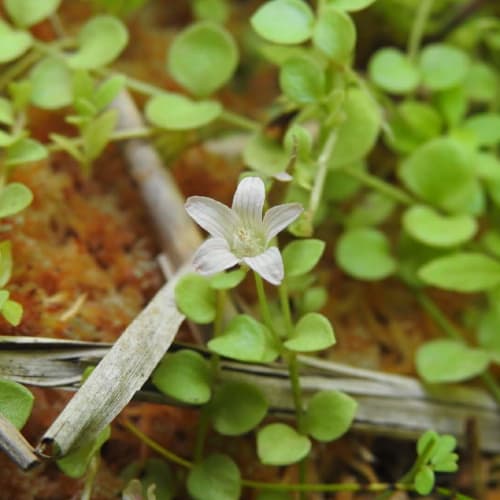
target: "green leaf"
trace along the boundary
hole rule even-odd
[[[175,353],[168,353],[159,364],[153,373],[152,378],[153,384],[162,392],[171,397],[188,404],[203,404],[210,400],[211,394],[211,375],[210,364],[202,355],[197,352],[189,350],[180,350]]]
[[[33,199],[33,195],[29,188],[23,184],[15,182],[6,185],[0,192],[0,218],[13,215],[23,210],[28,206],[29,206]]]
[[[84,129],[82,135],[85,156],[87,160],[92,160],[97,159],[108,143],[117,123],[117,110],[113,109],[109,109],[87,124]]]
[[[237,47],[230,33],[222,27],[210,22],[199,22],[191,25],[177,36],[170,47],[167,64],[168,70],[175,80],[196,96],[207,96],[217,90],[230,80],[236,69],[238,61],[238,54]]]
[[[415,488],[418,493],[422,495],[427,495],[433,490],[435,481],[434,472],[431,467],[425,465],[420,468],[415,476]]]
[[[12,270],[12,256],[11,243],[9,240],[5,240],[0,243],[0,288],[4,287],[10,279]],[[7,297],[1,302],[2,306],[8,298],[8,294]]]
[[[224,24],[229,18],[231,11],[231,6],[228,0],[194,0],[192,4],[193,13],[197,19],[211,21],[220,24]]]
[[[292,101],[299,104],[306,104],[314,102],[318,100],[324,95],[326,82],[324,73],[320,65],[312,57],[299,56],[301,57],[294,57],[289,59],[282,65],[279,78],[280,82],[280,86],[285,95]]]
[[[170,466],[165,460],[156,458],[150,458],[145,461],[141,478],[143,486],[141,493],[146,495],[142,497],[133,497],[128,500],[172,500],[175,495],[175,479]],[[154,496],[148,496],[147,492],[154,484]],[[127,498],[122,498],[122,500],[127,500]]]
[[[460,215],[441,215],[430,207],[421,205],[414,205],[405,212],[403,218],[403,225],[405,229],[411,236],[420,241],[431,246],[446,247],[462,244],[471,239],[477,231],[477,224],[475,218],[469,215],[464,214]]]
[[[416,101],[410,100],[402,102],[396,109],[396,113],[390,118],[390,132],[386,133],[386,139],[389,146],[397,152],[402,153],[409,153],[413,151],[421,144],[439,135],[442,129],[442,121],[440,116],[430,105]]]
[[[299,434],[296,430],[289,426],[281,423],[274,423],[266,426],[259,430],[257,437],[257,453],[261,462],[266,465],[274,465],[279,466],[292,464],[298,462],[308,455],[311,448],[311,442],[307,437]]]
[[[13,300],[7,300],[3,305],[1,311],[3,317],[12,325],[17,327],[20,323],[22,318],[23,312],[23,308],[21,304]]]
[[[480,113],[472,116],[464,122],[464,128],[472,132],[475,136],[477,140],[477,144],[481,146],[494,146],[500,143],[500,114],[489,112],[484,113]]]
[[[216,391],[210,405],[210,412],[213,422],[214,428],[221,434],[229,436],[235,436],[247,433],[258,425],[267,414],[268,404],[265,398],[259,389],[255,386],[244,382],[234,381],[229,381],[224,383]]]
[[[95,105],[98,110],[102,110],[112,102],[118,94],[125,86],[127,80],[125,76],[121,75],[114,75],[99,85],[93,96],[93,101]]]
[[[323,199],[329,201],[342,201],[347,199],[354,195],[360,190],[361,184],[359,180],[339,169],[329,169],[325,182],[323,193]],[[365,162],[359,161],[348,167],[349,168],[357,171],[364,172],[366,169]]]
[[[92,17],[80,30],[77,37],[78,49],[75,53],[68,57],[68,64],[75,69],[97,69],[110,63],[116,59],[128,43],[128,34],[125,25],[118,19],[112,16],[104,15]]]
[[[15,142],[7,148],[7,154],[3,165],[11,167],[27,163],[39,161],[47,157],[48,155],[47,149],[43,145],[37,141],[32,139],[23,137]]]
[[[0,290],[0,310],[8,300],[10,296],[10,293],[6,290]]]
[[[8,86],[8,91],[12,99],[12,104],[15,111],[24,111],[30,102],[31,96],[32,87],[31,82],[27,79],[22,79],[24,80],[11,81]]]
[[[471,66],[464,82],[465,93],[469,99],[478,102],[487,103],[495,101],[499,84],[499,79],[493,67],[479,61],[474,61]]]
[[[307,239],[303,240],[297,240],[290,243],[285,247],[282,253],[285,271],[285,276],[290,277],[299,276],[305,274],[310,271],[315,267],[322,255],[325,247],[325,242],[318,239]]]
[[[11,125],[14,123],[14,114],[13,107],[10,101],[4,98],[0,97],[0,124]]]
[[[384,194],[374,191],[363,197],[346,218],[345,223],[349,228],[364,226],[373,226],[383,223],[393,212],[396,206],[396,202]]]
[[[92,458],[97,454],[104,443],[110,438],[111,432],[110,426],[108,425],[99,434],[96,439],[87,443],[63,457],[56,462],[59,468],[68,476],[72,478],[80,478],[85,474]]]
[[[432,430],[428,430],[420,436],[417,442],[417,455],[422,456],[425,452],[427,456],[431,456],[437,448],[437,445],[440,438],[436,432]]]
[[[195,273],[190,273],[180,279],[175,288],[175,299],[180,311],[184,313],[188,318],[197,323],[204,324],[210,323],[215,319],[216,311],[216,292],[211,288],[207,279]]]
[[[4,0],[4,6],[8,14],[15,23],[17,25],[23,27],[29,27],[47,18],[52,14],[57,11],[62,0]]]
[[[429,342],[420,347],[416,356],[416,364],[418,373],[426,382],[433,383],[450,383],[468,380],[482,373],[487,367],[490,361],[488,353],[479,349],[471,348],[461,342],[453,340],[444,339]]]
[[[447,89],[455,86],[463,82],[469,69],[469,58],[467,54],[461,50],[449,45],[443,44],[430,44],[423,48],[421,52],[419,62],[422,79],[422,83],[432,91]]]
[[[27,421],[31,413],[34,400],[33,394],[26,388],[18,383],[0,378],[0,411],[4,417],[8,419],[17,429],[21,429]]]
[[[497,334],[500,330],[500,312],[495,309],[490,309],[480,318],[478,326],[477,337],[478,342],[481,348],[489,352],[492,360],[499,364],[500,364],[500,335]]]
[[[464,212],[464,205],[467,206],[477,187],[477,182],[474,175],[473,160],[470,153],[461,146],[457,141],[447,138],[438,138],[426,143],[413,152],[403,163],[400,170],[400,176],[404,184],[414,193],[429,203],[451,212]]]
[[[269,176],[282,172],[286,169],[289,161],[289,156],[278,142],[274,141],[264,134],[259,132],[253,135],[247,142],[243,151],[243,157],[244,163],[252,169]]]
[[[414,91],[417,87],[419,82],[419,74],[417,69],[404,53],[397,49],[393,48],[382,48],[375,52],[370,61],[368,69],[370,78],[377,86],[386,91],[395,94],[407,94]]]
[[[200,462],[195,464],[193,468],[189,471],[187,482],[187,487],[190,494],[195,500],[239,500],[241,491],[241,478],[239,470],[237,466],[230,457],[222,454],[212,454]]]
[[[305,315],[298,321],[289,340],[284,342],[284,346],[290,350],[300,352],[312,352],[322,350],[334,345],[336,341],[333,330],[329,320],[321,314],[312,312]]]
[[[264,325],[248,315],[239,315],[231,320],[222,334],[208,342],[208,348],[217,354],[241,361],[248,362],[263,362],[267,363],[275,360],[279,354],[271,333]]]
[[[306,3],[301,0],[271,0],[262,5],[251,18],[251,24],[253,28],[260,36],[269,41],[284,44],[299,44],[311,38],[314,20],[314,15],[311,9]]]
[[[455,437],[451,435],[443,435],[438,438],[437,445],[432,455],[431,460],[432,464],[436,465],[442,462],[448,462],[457,455],[452,453],[455,449],[457,445],[457,441]]]
[[[218,102],[210,100],[198,101],[194,101],[179,94],[165,93],[154,95],[147,103],[145,109],[145,114],[147,118],[153,125],[169,130],[187,130],[201,127],[206,125],[218,118],[222,112],[222,107]]]
[[[57,109],[68,105],[73,101],[72,88],[72,80],[70,70],[64,62],[54,57],[47,57],[34,66],[29,77],[31,84],[31,101],[34,105],[43,109]]]
[[[375,2],[375,0],[327,0],[326,4],[336,8],[347,11],[358,11],[366,8]]]
[[[358,279],[370,281],[383,279],[394,273],[396,269],[396,263],[390,252],[389,243],[385,235],[380,231],[370,228],[355,228],[344,232],[337,243],[335,255],[339,266],[348,274]]]
[[[351,59],[354,49],[356,41],[356,29],[351,17],[343,12],[336,9],[327,7],[323,9],[313,28],[313,44],[327,56],[337,63],[347,63]]]
[[[450,127],[457,127],[463,119],[467,112],[468,106],[467,98],[462,85],[460,85],[435,93],[433,101],[435,105]]]
[[[50,139],[64,151],[74,158],[80,163],[83,164],[85,163],[85,159],[83,154],[77,145],[68,138],[68,137],[53,133],[49,134]]]
[[[310,287],[304,291],[299,304],[299,311],[303,314],[310,312],[315,312],[323,308],[328,301],[329,295],[327,290],[323,287]]]
[[[26,31],[14,30],[6,23],[0,19],[0,64],[7,63],[13,61],[22,55],[31,47],[33,39],[30,33]]]
[[[228,290],[234,288],[242,282],[246,275],[246,269],[240,268],[233,271],[225,271],[218,273],[214,275],[209,278],[210,287],[216,290]]]
[[[488,181],[492,181],[496,182],[500,181],[500,160],[495,154],[487,153],[480,152],[476,153],[475,160],[475,167],[477,176]]]
[[[335,391],[319,391],[313,395],[309,402],[304,421],[305,426],[307,433],[317,440],[326,442],[334,440],[338,438],[348,431],[352,423],[358,406],[356,401],[349,396],[341,392]]]
[[[434,470],[437,472],[443,472],[452,473],[458,471],[458,463],[457,465],[458,455],[455,453],[450,453],[447,458],[442,460],[434,465]]]
[[[345,115],[345,119],[339,126],[337,134],[337,140],[332,157],[332,161],[331,166],[334,167],[353,163],[365,157],[375,144],[378,136],[381,120],[380,113],[377,105],[367,93],[357,88],[352,88],[348,90],[346,99],[343,110]]]
[[[422,281],[428,285],[434,286],[448,290],[462,292],[478,292],[490,289],[500,283],[500,263],[497,261],[483,254],[470,252],[462,252],[434,259],[419,270],[418,274]]]

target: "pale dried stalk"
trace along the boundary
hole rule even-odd
[[[4,451],[9,457],[13,461],[21,468],[25,470],[29,469],[39,463],[39,459],[31,446],[22,435],[15,426],[0,413],[0,449]]]
[[[85,442],[92,439],[119,414],[146,381],[171,344],[184,317],[177,309],[174,298],[174,289],[178,278],[188,270],[184,268],[156,294],[146,307],[126,329],[44,435],[38,449],[40,453],[47,453],[47,445],[54,444],[56,454],[63,455],[73,448],[77,448]]]
[[[423,386],[417,379],[356,368],[342,364],[320,360],[306,356],[299,356],[303,367],[301,371],[301,383],[305,402],[318,390],[337,390],[347,393],[357,401],[359,405],[353,428],[374,434],[413,439],[428,429],[455,435],[462,443],[465,439],[465,431],[468,420],[474,417],[478,427],[481,448],[485,451],[500,452],[500,415],[492,398],[483,390],[459,385],[442,387]],[[67,341],[53,339],[0,337],[0,376],[19,382],[75,390],[87,363],[98,360],[110,348],[109,344]],[[273,412],[286,416],[293,416],[294,405],[286,368],[279,365],[258,365],[221,360],[220,380],[238,380],[256,384],[265,395]],[[164,404],[180,404],[155,391],[140,390],[133,398]],[[29,374],[22,368],[29,365]],[[62,360],[65,368],[61,373]],[[9,364],[9,358],[16,361]]]

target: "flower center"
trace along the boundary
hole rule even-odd
[[[259,232],[252,228],[244,227],[238,227],[233,236],[231,249],[235,256],[239,258],[248,257],[253,257],[265,251],[265,241],[263,235]]]

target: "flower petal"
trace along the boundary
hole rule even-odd
[[[287,203],[289,204],[284,204],[273,207],[267,211],[264,217],[263,222],[265,229],[267,243],[282,230],[298,218],[303,211],[302,205],[298,203]]]
[[[203,275],[211,275],[229,268],[241,261],[231,252],[225,239],[221,238],[209,238],[199,247],[193,258],[193,265],[196,271]]]
[[[274,285],[279,285],[284,277],[284,267],[281,255],[277,247],[270,247],[263,253],[254,257],[246,257],[242,259],[247,265],[261,276],[265,280]]]
[[[262,223],[262,213],[265,197],[265,187],[263,181],[258,177],[246,177],[240,181],[233,198],[232,208],[241,218],[244,224],[250,227],[257,228],[261,227]]]
[[[204,229],[212,236],[229,240],[234,232],[234,228],[238,226],[240,222],[237,214],[224,204],[210,198],[202,196],[190,196],[185,203],[185,208],[188,213],[195,221],[199,225]]]

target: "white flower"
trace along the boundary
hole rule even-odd
[[[259,274],[262,278],[275,285],[280,284],[284,276],[284,269],[281,255],[277,247],[267,247],[271,240],[298,217],[304,209],[297,203],[283,204],[270,208],[262,218],[263,207],[265,199],[265,185],[259,177],[246,177],[239,184],[233,197],[232,208],[210,198],[201,196],[193,196],[188,199],[185,205],[188,214],[204,229],[212,236],[200,246],[195,255],[193,262],[195,268],[200,274],[211,275],[229,268],[242,262]]]

